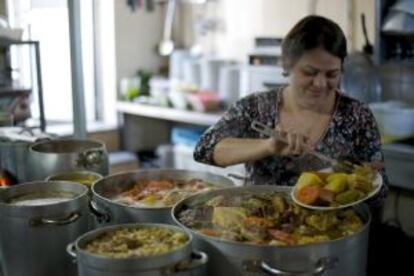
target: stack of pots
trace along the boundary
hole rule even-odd
[[[71,259],[65,252],[66,245],[88,230],[88,190],[85,186],[75,183],[58,181],[60,182],[32,182],[14,186],[0,191],[0,253],[4,275],[11,276],[31,275],[35,276],[54,275],[74,275],[75,267]],[[52,194],[62,194],[64,201],[52,203],[47,203],[36,205],[19,205],[11,203],[14,199],[33,195],[46,196]],[[69,193],[71,197],[66,198]]]

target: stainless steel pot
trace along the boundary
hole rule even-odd
[[[10,127],[8,128],[1,128],[0,135],[0,168],[8,172],[16,183],[21,183],[29,181],[29,171],[27,161],[29,152],[29,148],[34,142],[52,138],[54,136],[43,133],[39,133],[32,129],[19,127]]]
[[[28,168],[30,168],[30,180],[42,180],[51,175],[64,172],[84,170],[96,172],[102,175],[107,175],[109,167],[108,155],[104,143],[98,141],[92,140],[65,139],[46,141],[33,144],[29,148],[29,153]]]
[[[98,180],[103,178],[103,176],[97,173],[90,171],[74,171],[72,172],[60,173],[47,177],[45,181],[66,181],[78,183],[84,185],[88,188],[88,193],[90,199],[92,196],[91,188],[92,184]],[[89,214],[89,229],[94,229],[98,227],[97,220],[96,222],[96,217],[90,209]]]
[[[67,250],[68,254],[77,260],[78,272],[78,276],[129,276],[138,275],[142,276],[173,275],[195,275],[202,276],[205,265],[208,260],[207,255],[201,252],[192,252],[192,238],[191,234],[175,226],[160,224],[125,224],[119,225],[109,226],[89,232],[78,238],[75,242],[68,245]],[[114,258],[92,255],[84,249],[86,244],[90,241],[104,233],[112,232],[120,228],[156,228],[160,227],[170,229],[184,233],[188,237],[188,241],[184,245],[178,249],[162,255],[157,256],[145,257]]]
[[[88,211],[88,189],[83,185],[67,182],[32,182],[13,186],[7,189],[0,190],[0,255],[5,275],[10,276],[30,275],[34,276],[57,275],[72,275],[76,267],[72,264],[71,259],[65,253],[66,245],[88,230],[88,221],[86,215]],[[73,194],[73,198],[66,201],[52,204],[35,206],[21,206],[8,203],[12,198],[33,194],[47,194],[52,192]]]
[[[103,176],[95,172],[89,171],[75,171],[71,172],[68,172],[60,173],[53,175],[49,176],[44,180],[49,181],[67,181],[79,183],[84,185],[89,188],[91,188],[92,184],[98,180],[103,178]]]
[[[365,223],[362,229],[354,235],[331,241],[313,244],[296,246],[283,246],[255,245],[221,239],[201,234],[184,226],[178,219],[178,214],[188,206],[204,202],[218,195],[236,195],[247,191],[252,193],[275,192],[284,192],[288,195],[291,188],[274,186],[249,186],[223,189],[219,191],[211,191],[194,195],[177,203],[172,210],[172,215],[176,223],[193,234],[195,248],[206,252],[210,259],[207,268],[208,275],[261,275],[265,273],[272,275],[307,275],[362,276],[366,274],[366,264],[370,215],[367,208],[361,207],[357,209],[358,214],[362,217]]]
[[[168,169],[163,170],[154,169],[150,170],[144,170],[122,173],[106,177],[94,183],[92,187],[93,198],[91,205],[100,220],[100,223],[113,224],[137,222],[156,223],[173,223],[171,216],[171,207],[155,208],[139,208],[130,206],[115,202],[111,199],[117,195],[129,189],[136,184],[137,181],[148,180],[177,179],[175,180],[189,180],[194,178],[198,178],[221,187],[228,187],[234,185],[232,181],[226,177],[209,173],[193,171]]]

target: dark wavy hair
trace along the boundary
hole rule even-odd
[[[305,52],[320,47],[327,51],[331,54],[341,59],[342,65],[347,54],[347,44],[345,36],[338,24],[327,18],[315,15],[311,15],[303,18],[290,30],[283,40],[282,45],[282,61],[285,74],[291,69],[303,54]]]

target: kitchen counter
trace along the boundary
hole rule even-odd
[[[214,124],[219,120],[223,113],[209,113],[193,111],[157,106],[148,105],[130,102],[122,101],[118,101],[116,107],[117,107],[117,111],[126,114],[134,115],[144,117],[157,119],[177,122],[193,124],[205,126],[210,126]]]

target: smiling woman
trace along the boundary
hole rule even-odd
[[[383,162],[379,131],[375,120],[367,105],[341,93],[338,89],[344,59],[347,53],[346,41],[343,32],[335,22],[321,16],[307,16],[298,22],[285,37],[282,46],[282,56],[285,73],[289,78],[289,84],[276,90],[253,94],[241,99],[232,106],[217,123],[206,131],[199,140],[194,153],[194,158],[198,161],[220,166],[226,166],[244,162],[250,179],[253,184],[285,185],[293,186],[302,172],[318,171],[331,165],[309,153],[309,149],[334,159],[354,160],[363,163],[372,163]],[[382,185],[379,192],[367,201],[371,209],[373,226],[380,222],[382,208],[388,185]],[[257,121],[274,129],[274,134],[270,137],[254,131],[251,127],[253,121]],[[384,168],[378,170],[385,184],[389,184]],[[279,140],[280,135],[283,139]]]
[[[193,154],[197,161],[222,166],[245,163],[250,180],[254,184],[272,184],[293,186],[302,172],[319,170],[330,166],[308,153],[309,148],[335,159],[350,159],[367,163],[384,161],[380,145],[380,137],[375,120],[367,106],[360,102],[341,93],[338,89],[344,59],[347,53],[346,39],[340,27],[330,19],[318,16],[307,16],[298,22],[285,37],[282,46],[282,56],[285,73],[289,78],[289,84],[278,89],[251,95],[241,99],[230,108],[217,124],[206,131],[200,139]],[[251,123],[255,120],[265,124],[286,140],[282,142],[274,137],[267,137],[251,129]],[[384,186],[378,196],[370,203],[377,208],[382,205],[387,188]],[[387,180],[384,169],[380,169],[385,184]]]

